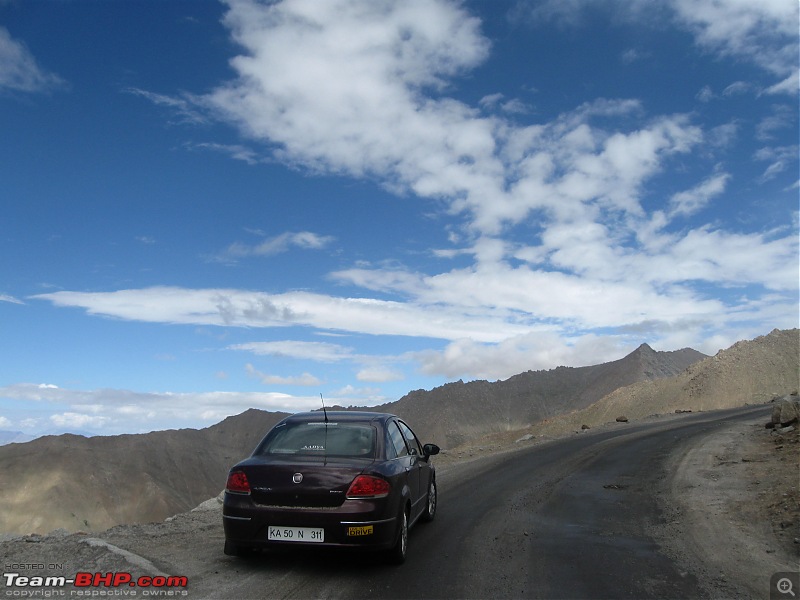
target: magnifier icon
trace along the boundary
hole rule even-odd
[[[793,591],[793,585],[791,580],[787,578],[782,578],[777,581],[776,586],[777,590],[782,594],[789,594],[793,597],[796,597],[796,595]]]

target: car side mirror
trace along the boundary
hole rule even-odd
[[[434,455],[439,454],[440,450],[439,446],[429,443],[423,446],[424,455],[426,459]]]

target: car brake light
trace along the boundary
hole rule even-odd
[[[245,493],[249,494],[251,490],[246,474],[242,471],[234,471],[229,474],[226,485],[226,491],[238,493]]]
[[[388,496],[390,491],[390,485],[386,480],[376,477],[365,475],[358,475],[351,484],[346,494],[346,498],[380,498]]]

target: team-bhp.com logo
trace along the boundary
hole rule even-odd
[[[188,577],[182,576],[172,576],[162,575],[133,577],[129,572],[120,572],[98,573],[80,572],[71,578],[60,576],[33,576],[16,573],[4,573],[3,577],[6,589],[3,595],[10,597],[95,596],[136,596],[136,595],[161,597],[187,596]],[[44,594],[45,589],[52,593]],[[70,585],[73,589],[65,590]]]

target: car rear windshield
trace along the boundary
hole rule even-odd
[[[315,422],[286,423],[276,426],[256,452],[260,455],[317,455],[362,458],[374,458],[376,434],[374,426],[365,424],[325,423]]]

